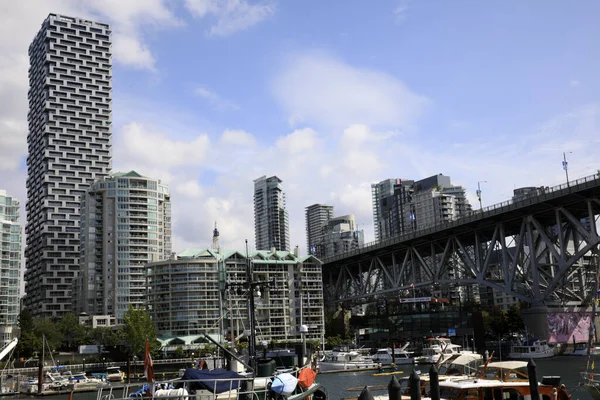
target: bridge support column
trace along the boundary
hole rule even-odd
[[[543,340],[548,340],[549,336],[547,315],[549,310],[547,306],[538,306],[527,309],[523,309],[522,312],[525,326],[530,337],[534,337]]]

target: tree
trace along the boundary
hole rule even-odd
[[[44,350],[47,351],[49,350],[53,352],[59,348],[62,342],[62,335],[53,321],[49,319],[40,319],[35,321],[34,334],[35,332],[35,345],[34,350],[40,353]],[[46,340],[45,349],[43,349],[44,344],[43,341],[43,337]]]
[[[512,305],[508,310],[506,316],[508,331],[511,333],[519,333],[525,330],[524,322],[521,310],[518,305]]]
[[[77,346],[87,344],[89,340],[89,329],[85,326],[80,324],[78,318],[72,313],[68,313],[61,318],[61,319],[57,321],[57,327],[63,336],[63,347],[67,350],[73,350],[77,348]]]
[[[502,338],[508,331],[507,320],[506,322],[505,312],[501,308],[497,307],[492,307],[489,312],[484,312],[484,325],[487,332],[489,332],[498,338]]]
[[[152,352],[156,352],[160,349],[160,344],[156,339],[156,329],[154,324],[147,312],[142,309],[135,309],[130,305],[129,310],[125,313],[124,318],[123,338],[131,347],[132,355],[136,355],[141,358],[144,356],[146,339],[150,342],[151,350]]]
[[[35,322],[33,317],[27,308],[23,308],[20,313],[18,318],[18,322],[21,333],[20,332],[19,341],[16,350],[18,354],[22,357],[28,358],[32,356],[35,350],[39,345],[36,340],[35,327]]]
[[[90,334],[91,338],[98,347],[99,356],[101,356],[102,350],[111,347],[115,347],[118,343],[119,336],[109,327],[97,327],[92,330]]]

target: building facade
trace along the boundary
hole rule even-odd
[[[327,224],[333,217],[334,211],[334,207],[332,206],[321,204],[313,204],[305,209],[306,230],[307,240],[307,253],[318,257],[323,257],[324,252],[323,249],[323,241],[324,229]]]
[[[288,213],[286,207],[286,201],[281,179],[276,176],[268,177],[264,176],[254,181],[254,209],[256,249],[274,249],[282,251],[289,251],[291,247],[290,242],[289,219]]]
[[[439,174],[418,181],[395,179],[389,179],[372,185],[373,210],[376,239],[380,240],[433,226],[442,223],[457,219],[461,216],[471,212],[471,207],[466,197],[465,189],[460,186],[451,185],[450,177]]]
[[[333,218],[324,226],[322,240],[322,257],[329,257],[337,254],[356,249],[364,245],[364,236],[363,231],[356,230],[355,219],[353,214]]]
[[[86,190],[95,180],[108,174],[111,169],[111,131],[112,81],[111,30],[109,25],[82,19],[50,14],[44,22],[29,48],[30,67],[29,74],[28,152],[26,250],[25,292],[24,304],[34,316],[49,317],[63,315],[71,310],[71,284],[79,268],[79,240],[80,201]]]
[[[18,323],[18,318],[20,310],[20,292],[21,254],[22,227],[19,221],[19,212],[20,202],[15,198],[8,195],[6,191],[0,189],[0,349],[5,344],[9,342],[17,335]]]
[[[246,256],[246,252],[225,250],[201,249],[191,249],[178,254],[176,258],[149,264],[147,271],[147,291],[148,310],[157,328],[158,337],[164,338],[199,335],[203,333],[224,337],[228,340],[238,337],[248,328],[248,294],[245,289],[233,285],[246,282],[248,264],[252,269],[252,281],[272,282],[268,290],[264,287],[254,291],[257,344],[262,340],[289,341],[300,340],[299,326],[308,325],[307,339],[324,339],[323,292],[321,262],[313,256],[300,257],[299,254],[285,251],[255,251]]]
[[[91,315],[111,315],[116,317],[117,323],[122,323],[124,314],[132,304],[134,308],[145,308],[146,282],[145,272],[146,264],[167,259],[171,254],[171,207],[168,187],[159,180],[145,177],[134,171],[124,173],[115,173],[95,182],[87,191],[81,203],[81,258],[80,273],[74,286],[76,312]]]

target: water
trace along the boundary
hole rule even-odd
[[[360,390],[347,391],[348,388],[358,388],[362,389],[365,385],[383,387],[379,390],[373,390],[371,394],[378,395],[382,395],[387,394],[387,386],[391,380],[391,376],[381,377],[377,377],[371,376],[375,371],[366,371],[362,372],[353,372],[337,374],[322,374],[317,376],[317,381],[322,384],[327,390],[329,400],[339,400],[345,398],[356,398],[360,394]],[[591,396],[589,396],[584,387],[579,386],[579,382],[581,381],[580,372],[585,371],[586,365],[586,357],[578,356],[559,356],[546,359],[534,360],[537,365],[537,375],[539,382],[543,376],[556,375],[561,376],[561,383],[565,384],[572,400],[592,400]],[[412,366],[398,366],[406,375],[412,372]],[[426,365],[421,365],[416,368],[421,370],[421,373],[427,373],[430,367]]]
[[[329,400],[339,400],[345,398],[356,398],[364,386],[380,386],[382,390],[372,390],[373,395],[387,394],[387,386],[392,376],[378,377],[371,376],[375,371],[365,371],[363,372],[350,372],[331,374],[319,374],[316,380],[326,388]],[[586,369],[586,357],[576,356],[558,356],[547,359],[536,360],[538,380],[541,380],[542,376],[555,375],[561,376],[561,382],[565,384],[572,400],[592,400],[584,388],[579,386],[580,379],[580,373]],[[89,392],[85,393],[77,393],[73,394],[73,400],[96,400],[96,392]],[[68,394],[49,397],[53,400],[68,400]],[[10,398],[15,399],[32,399],[36,396],[21,395]],[[412,371],[412,367],[404,366],[400,369],[407,375]],[[429,366],[416,366],[423,374],[428,372]],[[356,388],[357,390],[348,391],[347,388]]]

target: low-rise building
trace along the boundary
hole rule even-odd
[[[147,309],[157,328],[157,334],[160,338],[183,337],[205,334],[221,336],[228,340],[238,337],[249,328],[248,309],[249,292],[246,285],[248,267],[252,270],[252,282],[265,282],[254,290],[255,314],[256,324],[255,328],[257,341],[295,341],[301,339],[299,328],[302,324],[309,327],[305,338],[322,340],[324,336],[323,294],[321,261],[313,256],[300,256],[298,252],[267,250],[253,251],[247,257],[245,251],[214,249],[188,249],[178,254],[175,258],[147,264]]]

